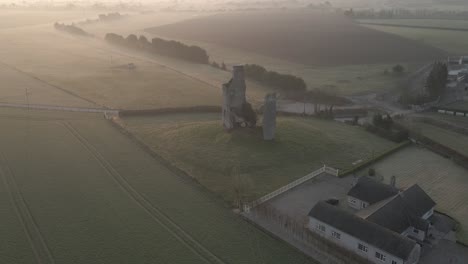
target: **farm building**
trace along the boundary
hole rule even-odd
[[[320,235],[328,240],[357,254],[375,263],[404,264],[413,264],[418,262],[421,250],[418,242],[423,242],[432,230],[431,218],[434,212],[435,202],[416,184],[403,191],[399,191],[392,186],[383,184],[363,176],[348,193],[348,206],[359,210],[353,214],[347,210],[337,207],[325,202],[318,202],[309,213],[309,220],[308,227],[311,231]]]
[[[395,187],[378,182],[368,177],[360,177],[358,181],[348,193],[348,202],[349,206],[355,209],[359,210],[367,207],[372,204],[393,196],[399,192]]]

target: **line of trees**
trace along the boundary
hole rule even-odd
[[[150,41],[143,35],[139,37],[133,34],[128,35],[126,38],[120,35],[113,33],[109,33],[105,35],[105,40],[113,44],[133,49],[181,59],[197,63],[205,64],[209,64],[209,58],[207,51],[197,46],[190,46],[180,42],[176,41],[165,40],[160,38],[154,38]]]
[[[366,130],[382,137],[395,142],[400,143],[408,139],[408,131],[402,127],[395,124],[391,116],[387,114],[385,117],[380,114],[375,114],[372,120],[372,124],[366,125]]]
[[[246,64],[245,67],[245,76],[260,83],[273,88],[277,89],[286,97],[290,98],[306,92],[306,85],[305,81],[301,78],[296,76],[287,74],[283,74],[273,71],[268,71],[263,67],[259,65],[255,64]]]
[[[67,32],[71,34],[83,36],[93,36],[82,29],[73,24],[67,25],[56,22],[54,25],[55,29],[60,30],[58,31],[63,31]]]
[[[421,105],[435,101],[443,95],[445,91],[447,86],[448,76],[448,68],[446,64],[442,62],[435,62],[425,82],[425,88],[424,92],[416,93],[410,89],[404,89],[400,97],[399,102],[405,105]]]
[[[448,76],[448,69],[446,64],[441,62],[435,62],[431,71],[429,75],[426,80],[426,89],[428,94],[431,99],[435,99],[443,95],[444,92],[446,87]]]
[[[351,103],[345,97],[341,97],[322,89],[314,89],[308,90],[305,82],[302,78],[288,74],[282,74],[274,71],[270,71],[259,65],[255,64],[245,65],[245,74],[247,78],[254,80],[264,85],[277,90],[283,98],[291,99],[297,101],[301,101],[305,103],[313,103],[314,105],[316,115],[326,118],[333,118],[333,107],[337,105],[343,105]]]
[[[115,12],[113,13],[103,14],[99,14],[98,16],[100,21],[109,21],[122,19],[124,16],[125,15],[121,15],[119,12]]]

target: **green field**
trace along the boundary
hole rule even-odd
[[[400,26],[402,26],[429,27],[427,28],[434,27],[438,28],[457,29],[468,29],[468,20],[455,20],[433,19],[358,19],[359,23],[364,23],[386,24]]]
[[[419,121],[405,121],[404,123],[409,129],[421,134],[431,139],[460,153],[464,155],[468,156],[468,136],[455,132],[433,125]]]
[[[468,101],[459,101],[461,102],[456,102],[451,104],[445,105],[443,106],[451,109],[455,109],[464,111],[468,111]]]
[[[468,171],[462,167],[457,165],[450,160],[442,157],[426,149],[413,146],[399,151],[371,166],[376,169],[377,174],[384,176],[386,182],[390,182],[390,178],[394,175],[396,178],[397,186],[401,188],[406,188],[417,183],[426,191],[437,204],[436,209],[448,214],[458,220],[462,226],[458,233],[458,239],[465,243],[468,243],[468,205],[466,202],[468,198],[468,194],[466,191],[468,188]]]
[[[31,247],[37,252],[37,263],[186,263],[314,263],[284,243],[272,238],[240,219],[209,193],[192,181],[176,175],[147,154],[103,119],[101,115],[48,112],[31,112],[20,110],[0,109],[0,119],[3,125],[0,134],[0,188],[1,192],[0,245],[0,258],[7,263],[35,263]],[[22,229],[28,230],[30,246]]]
[[[337,122],[306,118],[286,117],[278,117],[276,142],[264,142],[261,137],[261,129],[251,130],[243,130],[227,133],[223,130],[218,114],[182,114],[152,117],[129,117],[124,119],[127,128],[164,157],[196,178],[200,183],[230,202],[234,199],[233,189],[236,185],[233,170],[238,172],[247,183],[245,195],[247,199],[252,200],[276,189],[319,168],[324,164],[340,169],[345,169],[351,167],[353,162],[369,158],[395,145],[395,144],[368,133],[360,128],[350,126]]]
[[[458,55],[463,55],[468,53],[468,32],[464,31],[457,31],[433,29],[414,28],[376,25],[362,25],[370,28],[397,35],[424,43],[443,50],[449,54]],[[386,23],[398,25],[409,25],[433,27],[449,27],[467,29],[468,27],[468,21],[448,20],[419,20],[415,19],[410,21],[397,19],[389,21],[390,20],[380,20],[376,19],[369,22],[378,23]]]

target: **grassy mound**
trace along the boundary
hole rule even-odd
[[[221,195],[227,200],[233,200],[235,186],[242,182],[246,198],[250,200],[257,198],[315,170],[324,164],[341,169],[351,168],[353,162],[366,159],[395,145],[394,144],[370,134],[359,128],[348,126],[337,122],[293,117],[282,117],[278,119],[277,137],[274,142],[263,142],[261,128],[240,130],[229,133],[225,132],[216,116],[212,115],[210,120],[207,115],[197,117],[193,115],[174,115],[174,121],[162,122],[156,117],[134,117],[125,119],[128,128],[161,155],[192,175],[202,184],[211,190]],[[162,117],[166,121],[167,117]]]

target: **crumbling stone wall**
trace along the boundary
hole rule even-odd
[[[244,70],[244,66],[240,65],[233,67],[233,76],[228,83],[223,84],[222,90],[223,92],[222,119],[223,127],[227,130],[231,130],[237,127],[253,127],[256,123],[256,115],[251,106],[246,100],[246,86]]]
[[[272,94],[267,94],[265,97],[264,107],[263,120],[263,136],[264,140],[274,140],[275,138],[276,122],[276,116],[277,112],[276,105],[276,94],[274,93],[270,93]]]

